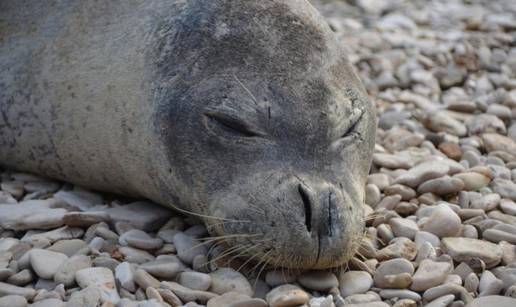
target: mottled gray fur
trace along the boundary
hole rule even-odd
[[[374,144],[375,121],[372,105],[333,34],[317,11],[305,0],[130,0],[116,1],[68,0],[57,1],[3,0],[0,4],[0,163],[10,168],[38,173],[95,189],[143,197],[201,215],[213,234],[229,235],[226,241],[231,245],[242,245],[241,254],[275,265],[297,268],[322,268],[340,265],[353,254],[362,235],[364,186]]]

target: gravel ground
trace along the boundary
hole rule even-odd
[[[321,1],[316,4],[346,47],[378,109],[379,126],[373,164],[366,188],[367,233],[358,254],[343,270],[303,272],[258,270],[244,266],[240,273],[236,270],[243,264],[237,260],[228,265],[222,249],[197,220],[178,215],[152,203],[128,200],[84,190],[72,185],[22,173],[2,172],[0,198],[0,307],[35,306],[39,307],[124,306],[146,307],[157,306],[309,306],[314,307],[451,306],[516,307],[516,2],[511,0],[489,1],[443,1],[357,0],[346,2]]]

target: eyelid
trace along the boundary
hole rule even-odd
[[[249,137],[264,136],[265,134],[259,129],[255,126],[249,123],[234,115],[227,112],[223,112],[212,110],[204,112],[204,115],[213,120],[217,121],[221,125],[229,129],[234,130]]]
[[[360,110],[358,114],[356,119],[352,121],[352,123],[347,129],[341,136],[341,138],[343,138],[347,136],[356,130],[356,128],[362,119],[364,115],[364,110]]]

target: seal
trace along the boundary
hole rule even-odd
[[[363,213],[364,187],[371,161],[376,124],[373,107],[339,43],[319,13],[305,0],[158,0],[102,1],[86,0],[52,1],[6,0],[0,2],[0,161],[5,167],[37,173],[94,189],[147,198],[159,203],[202,218],[213,235],[220,236],[233,248],[234,254],[262,264],[294,268],[327,268],[341,265],[353,255],[363,235],[364,221]]]

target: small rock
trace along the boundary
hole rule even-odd
[[[120,236],[119,241],[122,245],[129,245],[136,248],[147,250],[152,250],[161,248],[163,245],[162,239],[158,238],[153,238],[143,231],[136,229],[131,229]]]
[[[30,262],[31,266],[35,272],[38,276],[44,279],[53,279],[60,266],[69,258],[65,254],[39,249],[34,249],[29,252]]]
[[[82,269],[76,272],[76,281],[79,286],[83,289],[92,286],[98,288],[101,292],[101,297],[102,301],[107,302],[114,304],[118,303],[120,299],[119,295],[116,289],[115,283],[115,279],[111,270],[106,268],[98,267],[88,268]]]
[[[26,307],[27,305],[27,300],[24,296],[14,295],[5,295],[7,296],[0,297],[0,307]]]
[[[230,268],[220,268],[210,274],[211,280],[211,286],[210,291],[215,293],[222,294],[232,291],[242,293],[249,296],[253,296],[253,291],[251,286],[246,278],[240,273]]]
[[[372,287],[373,283],[373,279],[369,273],[362,271],[350,271],[346,272],[342,271],[339,277],[340,290],[342,297],[346,297],[355,294],[361,294],[366,292]]]
[[[178,277],[178,283],[188,288],[195,290],[206,291],[210,288],[211,284],[211,275],[198,272],[181,272]]]
[[[444,204],[441,204],[436,206],[432,213],[420,226],[421,230],[432,233],[436,235],[441,238],[446,237],[452,237],[456,236],[460,233],[461,225],[461,219],[449,206]]]
[[[198,241],[198,240],[183,233],[177,233],[173,238],[173,243],[176,247],[178,253],[178,257],[186,264],[192,264],[194,258],[198,255],[207,255],[207,249],[205,245]]]
[[[309,300],[309,295],[304,291],[298,287],[290,284],[285,284],[287,285],[282,285],[275,288],[266,295],[266,300],[271,307],[281,307],[296,306],[306,304]]]
[[[408,260],[401,258],[386,261],[381,263],[374,274],[374,283],[377,287],[384,288],[405,288],[409,286],[412,281],[412,275],[414,272],[414,268],[412,264]]]
[[[492,268],[501,261],[502,255],[502,250],[498,245],[485,241],[467,238],[445,238],[441,240],[443,250],[451,256],[456,262],[466,262],[471,260],[474,258],[478,258],[484,261],[487,268]]]
[[[395,183],[403,184],[412,187],[416,187],[423,182],[432,179],[441,177],[447,174],[449,170],[449,166],[443,163],[435,161],[431,161],[422,163],[412,168],[408,171],[395,179],[394,182]]]
[[[82,269],[88,268],[92,266],[92,262],[89,256],[81,255],[76,255],[64,261],[60,267],[57,270],[54,276],[54,281],[59,284],[63,284],[68,287],[72,286],[75,282],[75,273]]]
[[[516,299],[503,296],[493,295],[489,296],[486,296],[477,298],[471,302],[472,303],[467,306],[470,307],[485,307],[489,306],[504,307],[512,307],[516,306]]]
[[[336,276],[332,273],[327,271],[310,271],[304,273],[299,276],[298,281],[302,286],[312,290],[319,291],[327,291],[334,287],[338,287],[339,283]]]
[[[447,276],[452,270],[452,264],[445,262],[435,262],[429,259],[425,259],[420,263],[418,268],[416,272],[412,277],[412,283],[409,289],[416,291],[423,291],[443,283]]]

